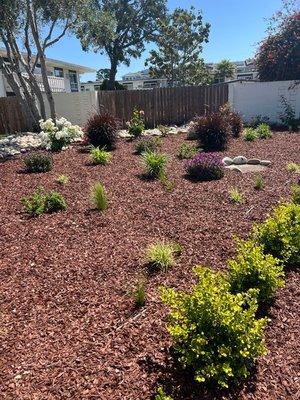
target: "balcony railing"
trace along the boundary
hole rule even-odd
[[[65,79],[62,77],[48,76],[48,79],[50,87],[53,93],[54,92],[66,92],[66,90]],[[42,76],[41,74],[35,74],[35,75],[38,85],[42,92],[45,92],[43,83]],[[28,75],[24,73],[24,76]]]

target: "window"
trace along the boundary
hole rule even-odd
[[[69,74],[70,86],[71,92],[78,92],[78,80],[76,71],[70,70],[69,69]]]
[[[64,77],[63,69],[58,67],[54,67],[54,76],[57,77]]]

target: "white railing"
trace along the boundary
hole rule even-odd
[[[48,76],[48,79],[50,87],[52,91],[57,93],[60,92],[66,92],[66,90],[65,79],[62,77]],[[42,76],[41,74],[35,74],[35,75],[38,85],[42,92],[45,92],[43,83]],[[28,75],[24,73],[23,75],[25,76]]]

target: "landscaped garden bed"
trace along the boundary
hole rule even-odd
[[[248,142],[240,138],[231,140],[227,150],[219,153],[221,158],[242,155],[250,159],[271,160],[271,166],[260,172],[265,183],[260,191],[256,189],[256,173],[241,173],[226,169],[223,179],[201,182],[190,181],[186,176],[186,161],[178,157],[180,146],[185,143],[186,135],[167,136],[161,139],[160,151],[168,155],[167,172],[168,186],[157,180],[145,179],[143,164],[135,149],[135,142],[119,139],[108,165],[92,165],[89,154],[84,153],[81,144],[62,152],[53,154],[53,167],[48,173],[24,173],[23,156],[0,163],[1,196],[0,201],[0,265],[1,269],[0,316],[0,392],[3,399],[99,399],[110,400],[153,399],[159,385],[176,400],[228,398],[237,399],[296,399],[300,396],[299,357],[299,325],[300,275],[294,268],[286,271],[285,286],[278,290],[268,314],[271,320],[266,329],[267,355],[259,358],[250,378],[237,387],[221,390],[214,385],[194,384],[193,373],[181,370],[173,358],[172,341],[166,329],[168,310],[160,299],[159,287],[163,285],[189,291],[195,280],[192,270],[195,265],[202,265],[218,270],[226,270],[226,260],[234,256],[236,247],[234,236],[246,239],[254,223],[263,221],[279,201],[291,197],[291,184],[296,183],[299,175],[287,170],[287,163],[300,163],[300,134],[273,132],[272,138]],[[32,194],[40,186],[49,191],[58,191],[64,196],[67,206],[65,211],[32,218],[26,214],[20,200]],[[181,249],[172,268],[146,275],[145,249],[159,239],[179,244]],[[108,208],[103,212],[97,212],[91,202],[91,187],[100,180],[106,189]],[[132,294],[140,280],[146,281],[146,302],[144,307],[136,308]],[[232,201],[230,193],[234,188],[242,195],[243,201]],[[63,185],[56,181],[62,174],[69,178]]]

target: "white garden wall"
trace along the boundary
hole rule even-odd
[[[77,93],[53,93],[57,116],[59,117],[63,116],[64,117],[74,124],[84,126],[88,119],[90,115],[94,113],[97,109],[98,99],[98,92],[79,92]],[[50,116],[50,112],[48,103],[44,94],[45,100],[46,112],[48,117]]]
[[[229,84],[229,101],[234,109],[236,111],[242,114],[245,121],[248,122],[254,117],[258,115],[267,116],[271,122],[280,122],[279,116],[282,111],[281,96],[284,96],[292,105],[296,111],[296,115],[300,116],[300,84],[296,85],[294,81],[261,82],[245,81],[240,81],[238,82],[233,82]]]

